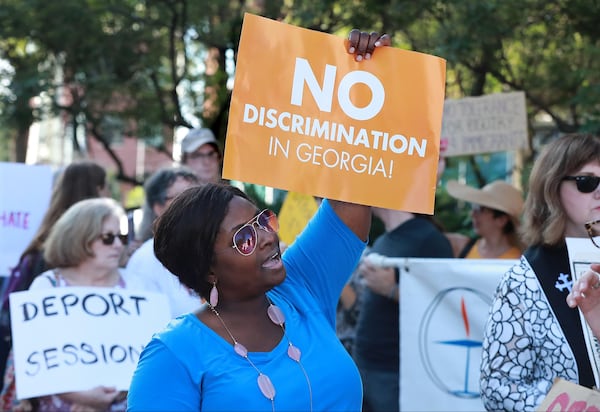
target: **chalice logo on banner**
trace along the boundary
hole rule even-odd
[[[425,312],[421,321],[419,332],[419,345],[421,359],[427,374],[435,385],[441,390],[456,397],[470,399],[479,397],[479,365],[483,336],[483,328],[472,328],[471,314],[480,313],[487,313],[488,309],[492,302],[492,298],[479,291],[469,288],[457,287],[443,290],[435,296]]]

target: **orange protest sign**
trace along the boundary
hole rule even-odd
[[[377,49],[372,60],[358,62],[347,52],[342,38],[277,22],[246,13],[242,29],[226,141],[223,174],[225,178],[283,189],[316,196],[387,208],[433,214],[442,115],[444,101],[445,61],[439,57],[387,47]]]

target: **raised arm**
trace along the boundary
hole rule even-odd
[[[332,208],[338,216],[361,240],[366,241],[368,237],[371,224],[371,207],[367,206],[361,205],[338,201],[330,200]]]
[[[371,223],[371,207],[337,201],[330,200],[331,206],[343,222],[363,241],[367,240]],[[374,51],[377,47],[391,46],[391,37],[387,34],[381,34],[374,32],[365,32],[357,29],[354,29],[349,32],[347,47],[348,53],[354,54],[357,61],[367,60],[371,58]]]

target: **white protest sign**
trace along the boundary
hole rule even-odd
[[[400,265],[400,369],[400,410],[413,411],[484,411],[479,392],[480,363],[485,325],[496,288],[502,276],[518,260],[506,259],[409,259]]]
[[[113,386],[120,390],[128,390],[132,375],[142,350],[154,333],[164,328],[170,319],[168,302],[165,295],[153,292],[99,287],[66,287],[11,293],[10,304],[17,397],[21,399],[58,393],[87,390],[99,385]]]
[[[568,252],[573,282],[589,270],[592,263],[600,263],[600,249],[595,247],[589,238],[566,238]],[[579,311],[581,322],[584,325],[583,330],[584,337],[596,383],[596,387],[600,387],[600,345],[588,325],[581,311]]]
[[[399,386],[400,390],[399,409],[412,412],[423,411],[483,411],[484,407],[479,393],[480,363],[484,330],[496,288],[503,274],[519,261],[510,259],[392,258],[380,257],[375,263],[383,266],[398,267],[400,274],[400,379]]]
[[[460,99],[447,99],[444,105],[441,138],[448,140],[448,146],[444,155],[449,156],[495,152],[513,150],[527,147],[528,141],[527,118],[524,92],[512,92],[486,95],[477,97],[468,97]]]
[[[52,172],[49,166],[36,166],[19,163],[6,163],[0,162],[0,276],[9,276],[11,268],[17,264],[20,256],[31,240],[39,227],[49,204],[52,187]]]

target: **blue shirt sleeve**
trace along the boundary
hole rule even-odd
[[[335,313],[338,300],[343,288],[356,266],[367,243],[360,239],[345,225],[332,208],[329,202],[325,199],[315,215],[295,241],[283,255],[287,276],[284,287],[305,291],[310,294],[333,327],[335,326]]]

